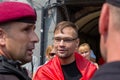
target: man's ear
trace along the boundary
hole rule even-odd
[[[99,30],[100,34],[104,34],[103,35],[107,33],[109,24],[109,7],[107,3],[105,3],[102,8],[102,9],[99,21]]]
[[[5,34],[4,30],[0,28],[0,45],[5,45]]]

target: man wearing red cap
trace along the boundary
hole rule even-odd
[[[33,50],[35,47],[35,42],[36,44],[39,40],[38,37],[34,31],[35,30],[36,14],[34,9],[29,5],[24,3],[18,2],[0,2],[0,80],[31,80],[28,76],[26,70],[20,67],[21,65],[31,61],[32,59]]]
[[[106,4],[105,2],[104,5],[103,5],[101,14],[99,24],[99,30],[101,37],[100,44],[101,52],[102,56],[106,62],[105,64],[101,66],[99,70],[97,71],[92,79],[93,80],[120,80],[120,0],[106,0]]]

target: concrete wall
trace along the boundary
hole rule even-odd
[[[56,18],[57,20],[56,15],[57,17],[56,13],[57,15],[57,9],[55,7],[51,8],[48,8],[48,6],[53,4],[56,3],[56,0],[32,0],[32,4],[35,9],[36,9],[38,17],[37,15],[37,20],[36,27],[37,25],[36,33],[38,34],[40,41],[37,45],[36,43],[36,49],[34,51],[34,55],[36,55],[40,60],[40,64],[43,64],[45,61],[45,51],[47,46],[52,44],[53,42],[52,37],[53,39],[53,31],[55,27],[56,23]]]

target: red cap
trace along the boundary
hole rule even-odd
[[[29,5],[25,3],[19,2],[0,2],[0,24],[3,23],[14,21],[19,21],[19,19],[22,23],[22,19],[24,21],[32,22],[35,23],[36,21],[36,14],[34,9]]]

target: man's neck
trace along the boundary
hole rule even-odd
[[[73,55],[67,58],[60,58],[61,65],[66,65],[71,63],[75,61],[75,56]]]

